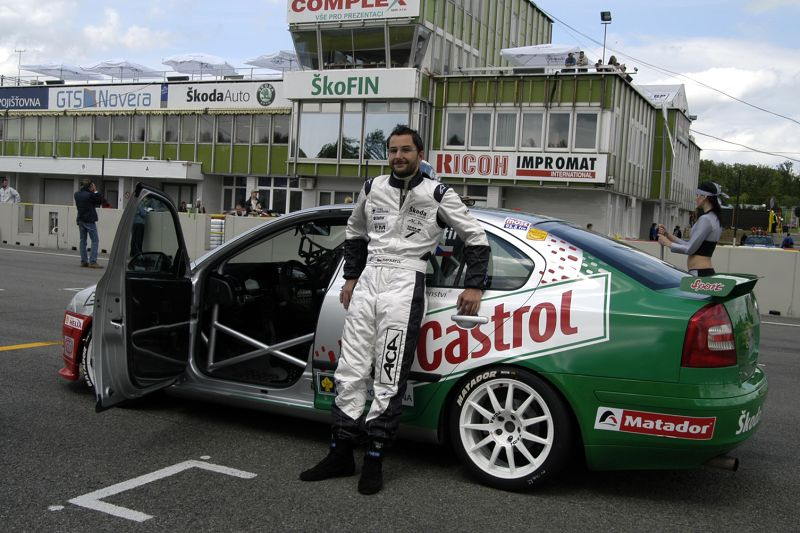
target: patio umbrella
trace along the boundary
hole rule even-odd
[[[287,71],[300,70],[300,65],[297,57],[292,50],[281,50],[275,53],[262,55],[244,62],[249,65],[276,70]]]
[[[172,56],[164,60],[162,64],[170,66],[176,72],[186,74],[198,74],[202,77],[203,74],[211,74],[216,76],[231,75],[237,74],[235,68],[220,57],[199,53],[191,53]]]
[[[104,76],[98,74],[84,69],[78,66],[65,63],[50,63],[46,64],[32,64],[20,65],[20,69],[48,76],[55,77],[62,80],[99,80],[104,79]]]
[[[137,63],[132,62],[122,59],[113,59],[100,62],[90,67],[85,68],[88,71],[103,74],[121,79],[126,78],[136,79],[143,78],[159,78],[163,76],[163,72],[158,71]]]

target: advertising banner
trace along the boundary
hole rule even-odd
[[[141,110],[151,110],[163,107],[161,102],[162,84],[134,85],[128,85],[61,86],[49,88],[49,110],[95,110],[124,111],[136,109]]]
[[[289,0],[287,20],[289,24],[299,23],[360,21],[370,19],[379,19],[417,17],[420,12],[420,0]]]
[[[434,164],[436,174],[440,177],[509,179],[534,181],[602,183],[606,182],[607,164],[607,155],[594,153],[505,152],[442,151],[431,151],[428,160]]]
[[[322,99],[329,100],[358,99],[415,98],[417,91],[418,70],[409,68],[400,69],[369,69],[285,72],[286,93],[293,99],[304,100]]]
[[[0,110],[30,110],[39,109],[43,110],[48,108],[48,89],[44,87],[12,87],[10,88],[0,88]]]
[[[167,105],[169,110],[233,109],[291,108],[291,102],[284,97],[283,81],[253,81],[247,82],[192,83],[170,84]]]

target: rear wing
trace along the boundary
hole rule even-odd
[[[711,296],[717,299],[724,300],[728,300],[752,292],[755,285],[758,280],[758,276],[750,274],[738,273],[733,274],[722,274],[706,277],[698,277],[690,276],[682,278],[680,287],[682,291],[698,294]]]

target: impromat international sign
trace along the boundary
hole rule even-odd
[[[441,177],[510,179],[530,181],[604,183],[606,179],[607,155],[594,153],[502,152],[443,151],[431,151],[428,159],[434,163],[436,174]]]
[[[420,0],[289,0],[287,19],[288,23],[331,22],[342,22],[375,19],[418,17],[420,10]]]

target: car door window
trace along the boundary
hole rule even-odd
[[[495,290],[517,290],[526,284],[534,268],[534,264],[530,257],[508,242],[491,233],[487,233],[491,253],[488,268],[488,289]],[[426,285],[430,288],[463,288],[466,271],[466,266],[463,255],[464,249],[464,242],[452,228],[447,228],[435,250],[431,255],[426,274]]]
[[[149,194],[142,199],[135,214],[132,228],[127,269],[129,273],[164,274],[173,273],[175,265],[175,258],[180,246],[176,226],[173,222],[171,211],[163,199]]]

